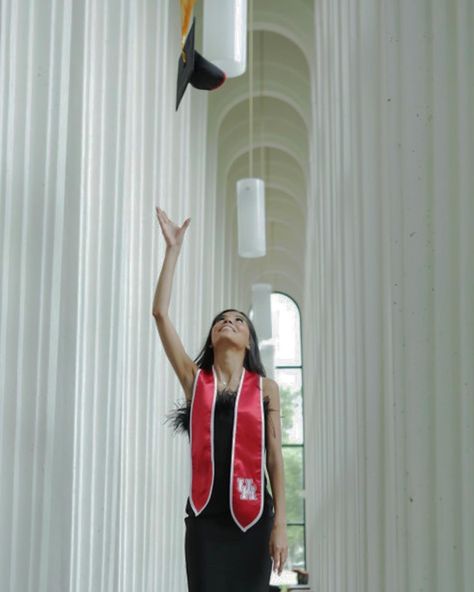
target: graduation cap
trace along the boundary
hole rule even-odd
[[[195,89],[206,90],[214,90],[221,86],[225,81],[227,77],[225,73],[219,68],[207,60],[195,50],[194,46],[195,32],[195,17],[194,17],[192,26],[187,37],[182,51],[178,63],[177,95],[176,102],[176,110],[178,110],[179,105],[189,82]]]

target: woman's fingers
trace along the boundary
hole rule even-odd
[[[156,210],[158,214],[159,218],[161,217],[167,222],[173,225],[174,223],[170,220],[165,211],[156,206]],[[184,222],[181,228],[184,227],[185,224],[190,222],[191,218],[187,218]]]
[[[190,223],[191,219],[192,218],[188,218],[183,222],[182,226],[178,226],[168,219],[164,211],[156,206],[157,215],[164,238],[165,238],[167,245],[181,245],[183,241],[184,234]]]
[[[158,217],[160,220],[164,220],[169,221],[167,217],[165,212],[157,206],[156,205],[156,209]]]
[[[158,207],[157,209],[157,217],[160,225],[163,229],[163,224],[160,212],[158,211]]]
[[[269,551],[273,559],[273,570],[280,575],[283,570],[283,567],[286,561],[287,557],[287,550],[283,548],[279,549],[275,549],[273,548]]]
[[[163,219],[162,212],[160,209],[161,208],[156,207],[156,209],[157,217],[161,225],[163,223]]]
[[[276,573],[278,571],[279,563],[279,556],[278,552],[274,546],[275,545],[270,545],[270,554],[272,558],[273,562],[273,571]]]
[[[278,575],[282,575],[281,574],[283,570],[283,567],[285,563],[285,561],[284,557],[283,552],[280,553],[279,568]]]
[[[162,228],[164,229],[164,228],[169,226],[173,226],[172,222],[169,220],[164,211],[157,207],[157,211],[158,219]]]

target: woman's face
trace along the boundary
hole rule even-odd
[[[242,345],[243,349],[250,346],[250,330],[244,316],[237,311],[227,311],[219,315],[215,323],[212,328],[211,335],[211,340],[214,347],[219,346],[220,343],[231,342]]]

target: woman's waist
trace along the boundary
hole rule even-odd
[[[219,493],[214,489],[211,496],[206,506],[199,515],[218,514],[222,514],[231,515],[230,508],[230,499],[228,490],[225,495],[223,491]],[[265,488],[263,498],[263,513],[266,515],[274,515],[274,507],[273,498],[267,489]],[[188,495],[185,510],[188,515],[195,516],[195,513],[191,505],[190,499]]]

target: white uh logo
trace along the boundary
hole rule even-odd
[[[249,478],[237,478],[238,484],[238,489],[240,493],[240,499],[247,500],[256,500],[256,487],[253,481],[253,479]]]

